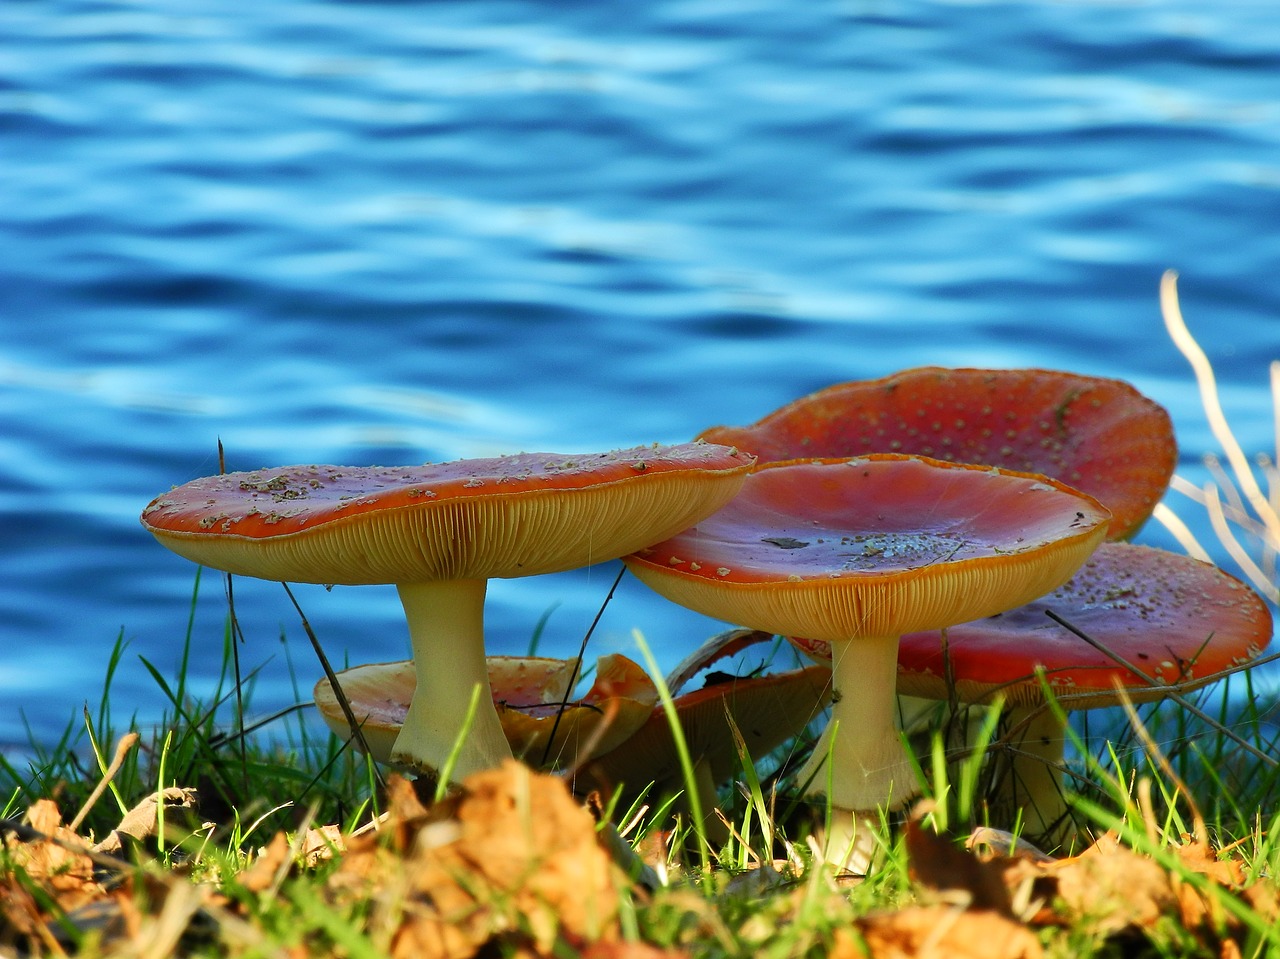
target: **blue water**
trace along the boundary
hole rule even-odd
[[[1217,365],[1232,421],[1249,449],[1273,447],[1266,364],[1280,353],[1280,18],[1270,2],[978,3],[660,0],[642,5],[498,2],[401,3],[12,0],[0,9],[0,745],[54,737],[87,700],[95,709],[110,647],[122,629],[129,646],[115,681],[116,714],[151,720],[165,705],[138,657],[173,670],[187,622],[194,567],[156,545],[136,521],[143,504],[172,485],[216,471],[219,438],[230,470],[297,462],[400,463],[530,450],[571,452],[686,439],[712,423],[744,423],[818,386],[924,364],[1058,367],[1127,379],[1172,410],[1192,478],[1198,452],[1212,447],[1186,364],[1163,334],[1155,293],[1162,269],[1179,268],[1184,310]],[[571,653],[614,576],[612,566],[490,587],[490,651],[522,652],[537,618],[554,605],[542,650]],[[235,592],[260,712],[295,700],[289,665],[309,684],[316,667],[280,586],[240,579]],[[299,597],[332,658],[361,662],[404,656],[403,626],[392,588],[299,589]],[[631,629],[643,629],[667,666],[716,628],[624,579],[594,638],[594,651],[633,650]],[[195,693],[218,668],[225,603],[217,578],[207,576],[196,613]],[[1168,546],[1158,527],[1141,538]]]

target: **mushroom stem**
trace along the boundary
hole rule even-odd
[[[458,752],[449,778],[457,783],[473,772],[495,767],[512,755],[492,701],[484,649],[483,614],[487,580],[466,580],[405,583],[397,586],[407,619],[415,667],[416,687],[402,728],[390,753],[392,762],[429,775],[437,775],[457,746]],[[463,728],[476,685],[481,689],[469,730]]]
[[[865,872],[870,854],[874,851],[873,828],[879,824],[878,807],[899,807],[917,793],[915,774],[900,735],[897,719],[896,675],[899,637],[863,637],[833,645],[833,704],[830,720],[798,779],[808,783],[808,795],[826,794],[834,812],[832,834],[828,839],[828,858],[854,871]],[[825,764],[829,754],[833,762],[829,789]]]
[[[1074,824],[1065,797],[1062,767],[1064,759],[1065,727],[1052,709],[1014,706],[1006,709],[1004,723],[1013,734],[1009,744],[1011,751],[1007,766],[998,780],[992,804],[1006,813],[1007,821],[1012,821],[1018,810],[1022,812],[1022,832],[1045,848],[1068,844],[1074,836]]]

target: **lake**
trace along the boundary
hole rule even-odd
[[[1275,449],[1267,364],[1280,353],[1280,24],[1270,3],[1113,2],[663,1],[628,7],[511,2],[222,4],[55,0],[0,5],[0,746],[47,742],[99,700],[112,644],[128,641],[112,687],[116,717],[153,721],[167,704],[141,659],[173,672],[192,616],[194,693],[211,690],[221,661],[226,602],[219,577],[206,575],[193,611],[194,566],[158,546],[137,522],[142,506],[169,487],[217,471],[220,440],[229,470],[293,463],[398,464],[525,451],[578,452],[687,439],[713,423],[743,424],[814,388],[922,365],[1060,368],[1128,380],[1172,411],[1188,478],[1202,479],[1198,454],[1213,447],[1187,363],[1164,335],[1156,294],[1163,269],[1180,270],[1183,311],[1217,367],[1229,416],[1248,450]],[[490,586],[490,652],[522,652],[546,612],[542,652],[572,654],[616,575],[612,565]],[[280,585],[238,578],[234,592],[257,713],[306,698],[319,669]],[[365,662],[406,656],[403,620],[392,587],[298,588],[297,596],[334,661]],[[588,652],[635,651],[631,631],[641,629],[666,667],[721,626],[673,607],[624,576]],[[1172,545],[1154,525],[1139,541]]]

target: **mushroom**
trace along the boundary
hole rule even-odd
[[[1017,609],[946,629],[945,643],[937,631],[904,634],[899,648],[898,691],[913,696],[983,705],[1003,697],[1006,709],[1004,723],[1014,736],[1008,770],[1002,781],[1007,807],[1021,807],[1026,834],[1052,845],[1069,841],[1071,830],[1062,781],[1065,730],[1057,714],[1045,705],[1045,684],[1065,711],[1118,705],[1121,693],[1133,702],[1153,701],[1212,682],[1226,669],[1253,661],[1272,639],[1272,616],[1265,602],[1249,587],[1211,564],[1151,547],[1119,543],[1103,544],[1068,583]],[[1098,643],[1096,648],[1046,614],[1050,611]]]
[[[490,684],[502,727],[516,755],[537,766],[548,751],[560,766],[576,770],[574,788],[581,793],[597,789],[609,795],[622,789],[624,807],[652,783],[652,797],[669,796],[685,789],[674,737],[653,682],[640,666],[621,654],[606,654],[597,661],[593,685],[584,695],[567,703],[557,721],[576,659],[488,656]],[[737,768],[740,760],[735,729],[750,756],[760,758],[797,734],[828,704],[831,669],[817,666],[747,677],[709,677],[703,688],[683,693],[685,685],[706,668],[755,644],[775,640],[772,634],[739,629],[713,636],[665,677],[685,740],[694,761],[704,813],[712,812],[707,799]],[[388,762],[395,738],[405,720],[416,683],[412,660],[356,666],[336,674],[375,761]],[[324,721],[336,735],[348,736],[348,722],[327,679],[322,678],[314,687],[315,702]],[[710,833],[719,823],[711,816],[704,817]],[[555,744],[547,746],[554,727]]]
[[[1122,381],[1040,369],[987,370],[927,367],[903,371],[883,378],[833,385],[794,401],[748,427],[711,427],[699,436],[710,442],[732,444],[757,455],[762,462],[803,457],[845,457],[877,452],[917,454],[952,462],[988,465],[1046,475],[1092,495],[1113,513],[1108,538],[1127,539],[1145,522],[1166,489],[1177,463],[1177,450],[1170,417],[1162,407]]]
[[[811,636],[834,644],[832,716],[801,776],[811,794],[825,793],[842,822],[830,839],[828,858],[865,872],[872,852],[867,825],[878,821],[877,807],[904,803],[915,791],[914,775],[895,723],[895,692],[899,635],[951,625],[1020,605],[1066,581],[1104,537],[1109,513],[1093,499],[1046,477],[894,454],[876,454],[860,458],[787,461],[756,466],[733,501],[695,526],[623,559],[637,578],[674,601],[708,615],[779,634]]]
[[[612,559],[674,533],[725,504],[740,487],[752,458],[735,450],[700,442],[673,446],[650,446],[597,454],[532,453],[421,466],[387,467],[289,466],[197,479],[158,497],[142,512],[142,523],[165,546],[195,562],[234,573],[267,579],[328,584],[396,584],[406,614],[417,675],[416,693],[391,754],[392,762],[434,776],[458,743],[453,772],[456,781],[512,755],[488,693],[483,638],[483,606],[488,579],[556,572]],[[476,688],[481,692],[470,730],[463,728]]]
[[[502,728],[514,754],[532,766],[541,766],[544,754],[552,764],[575,766],[623,742],[646,722],[659,697],[655,685],[641,667],[622,654],[609,654],[598,658],[592,686],[580,697],[569,699],[568,685],[576,673],[577,660],[541,657],[487,656],[489,686]],[[405,721],[417,682],[413,660],[360,665],[339,672],[336,676],[363,734],[373,760],[389,763],[395,740]],[[328,678],[321,678],[314,687],[314,700],[325,722],[336,735],[346,738],[350,733],[348,722]]]
[[[713,812],[717,786],[742,768],[739,744],[754,761],[762,758],[804,730],[824,710],[831,696],[831,671],[823,665],[747,676],[708,673],[701,688],[684,692],[687,682],[717,662],[759,643],[775,641],[774,634],[748,629],[735,629],[713,636],[665,677],[697,782],[685,783],[676,742],[666,711],[656,704],[643,723],[616,747],[583,764],[574,786],[580,791],[597,789],[609,796],[620,790],[622,809],[634,801],[645,787],[652,786],[648,799],[653,803],[691,788],[698,789],[705,833],[713,843],[728,841],[728,832]],[[689,812],[692,804],[683,802],[684,809]]]

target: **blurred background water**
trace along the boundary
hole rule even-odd
[[[1230,417],[1248,450],[1274,449],[1266,364],[1280,354],[1280,21],[1269,2],[908,2],[904,0],[661,0],[638,6],[474,0],[425,4],[304,0],[229,6],[204,0],[47,0],[0,4],[0,745],[52,740],[88,701],[95,710],[113,642],[128,641],[112,690],[117,717],[157,718],[166,703],[139,658],[175,671],[191,608],[194,567],[158,546],[137,523],[143,504],[172,485],[217,471],[219,439],[230,470],[299,462],[389,464],[524,451],[575,452],[687,439],[709,424],[749,422],[808,390],[917,365],[1046,366],[1126,379],[1172,410],[1190,478],[1211,440],[1186,363],[1164,336],[1155,294],[1162,269],[1180,269],[1183,308],[1217,367]],[[542,652],[573,653],[618,568],[610,565],[560,575],[492,584],[488,611],[491,652],[521,652],[548,609]],[[261,666],[253,701],[261,713],[304,697],[318,670],[280,585],[237,580],[246,667]],[[392,587],[299,588],[299,599],[332,658],[355,663],[406,655],[402,618]],[[593,652],[634,652],[631,630],[642,629],[667,667],[717,628],[624,578],[593,639]],[[194,612],[192,674],[199,695],[221,664],[225,600],[218,577],[206,575]],[[1157,526],[1139,539],[1171,546]]]

